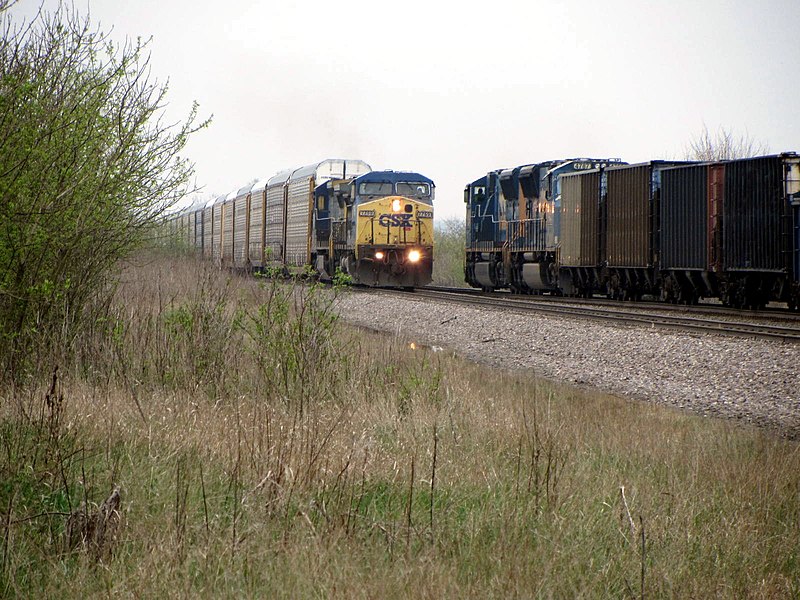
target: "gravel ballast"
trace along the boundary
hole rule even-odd
[[[395,294],[349,291],[336,300],[342,319],[355,325],[395,333],[421,344],[445,348],[465,358],[494,367],[529,370],[541,378],[680,408],[704,415],[732,419],[769,429],[789,438],[800,439],[800,344],[708,334],[691,334],[637,326],[606,325],[588,320],[462,306],[458,304],[415,299]]]

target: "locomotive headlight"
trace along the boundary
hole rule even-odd
[[[408,254],[408,260],[412,263],[418,263],[421,257],[421,254],[419,250],[411,250]]]
[[[383,260],[384,256],[385,256],[384,252],[380,251],[376,251],[374,255],[374,258],[378,260]]]
[[[392,211],[395,212],[400,212],[402,207],[402,205],[401,207],[402,201],[399,199],[394,199],[392,202]]]

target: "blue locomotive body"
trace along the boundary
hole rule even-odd
[[[467,206],[467,226],[465,279],[471,286],[489,290],[507,288],[520,293],[559,292],[558,257],[561,222],[561,177],[566,174],[591,170],[610,164],[623,164],[617,159],[590,159],[580,158],[549,161],[489,172],[486,176],[467,185],[464,198]]]

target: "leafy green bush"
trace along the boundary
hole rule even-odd
[[[42,12],[29,24],[16,24],[4,4],[0,11],[0,161],[0,371],[0,375],[20,380],[36,366],[37,359],[53,350],[68,352],[78,332],[93,320],[86,310],[98,297],[114,293],[108,277],[117,263],[143,242],[166,209],[182,197],[194,167],[179,156],[195,126],[196,106],[183,124],[167,125],[161,120],[167,87],[150,80],[146,44],[130,42],[119,48],[72,9],[61,4],[53,13]]]

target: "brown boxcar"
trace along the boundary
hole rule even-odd
[[[645,294],[660,294],[657,264],[659,248],[658,232],[660,225],[659,206],[662,168],[688,163],[652,161],[647,163],[606,169],[605,197],[601,196],[601,221],[605,222],[601,231],[605,236],[600,248],[605,247],[603,260],[607,267],[607,294],[619,298],[638,298]]]
[[[624,267],[645,268],[653,265],[652,230],[652,207],[653,201],[652,178],[653,169],[651,163],[608,169],[607,174],[606,217],[606,260],[609,267]]]
[[[589,172],[561,175],[561,231],[560,236],[561,244],[560,265],[570,267],[594,267],[600,263],[599,248],[599,224],[600,170]]]

